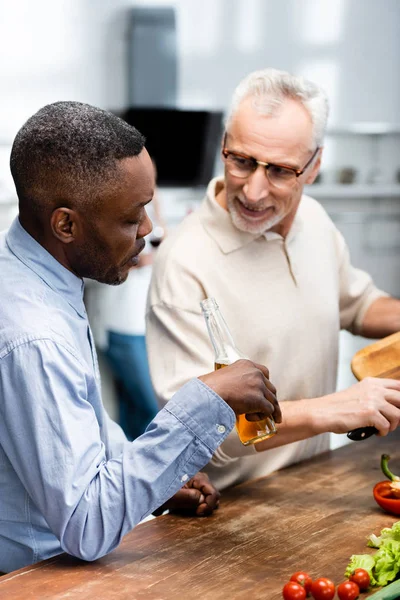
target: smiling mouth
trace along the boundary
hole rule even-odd
[[[241,211],[244,215],[254,219],[260,219],[268,215],[273,211],[275,211],[275,207],[274,206],[270,206],[262,209],[254,208],[252,209],[244,205],[242,202],[238,200],[238,203]]]

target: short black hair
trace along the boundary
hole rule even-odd
[[[86,203],[95,197],[103,184],[110,181],[116,173],[118,160],[138,155],[144,147],[145,138],[139,131],[114,114],[90,105],[73,101],[59,101],[45,106],[32,116],[22,127],[16,135],[11,151],[10,166],[21,208],[36,212],[48,205]]]

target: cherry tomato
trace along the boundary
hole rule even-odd
[[[304,600],[306,597],[306,590],[302,585],[298,583],[293,581],[288,581],[283,588],[282,592],[284,600]]]
[[[307,594],[311,591],[312,581],[311,577],[308,573],[301,571],[297,571],[299,572],[296,572],[290,577],[290,581],[294,581],[302,585],[305,589]]]
[[[358,586],[355,582],[351,581],[347,581],[340,584],[337,589],[337,592],[340,600],[356,600],[359,596],[360,590]]]
[[[314,580],[311,587],[311,594],[315,600],[333,600],[335,593],[335,585],[330,579],[326,578],[319,578]]]
[[[351,581],[356,583],[359,587],[360,591],[364,591],[367,590],[370,584],[370,578],[369,574],[366,570],[361,568],[357,568],[352,574],[349,578],[350,580]]]

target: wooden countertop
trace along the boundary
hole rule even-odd
[[[374,552],[364,543],[368,535],[394,523],[398,519],[384,512],[375,504],[372,494],[373,484],[385,478],[380,471],[380,455],[385,452],[393,455],[393,471],[400,471],[400,430],[384,438],[373,438],[352,444],[283,470],[267,478],[255,480],[223,493],[220,509],[210,518],[186,518],[167,515],[140,525],[127,535],[118,549],[94,563],[87,563],[63,555],[14,572],[0,578],[0,598],[9,600],[46,599],[90,600],[95,599],[135,600],[140,599],[164,600],[185,598],[208,600],[227,600],[247,598],[253,600],[280,600],[283,585],[296,570],[306,570],[314,577],[327,576],[337,584],[344,579],[343,574],[351,554]]]

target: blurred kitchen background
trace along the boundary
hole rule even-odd
[[[354,264],[371,272],[378,286],[400,298],[400,0],[165,0],[0,0],[0,229],[7,227],[18,210],[8,165],[11,143],[18,129],[28,117],[45,104],[59,100],[78,100],[120,113],[143,131],[156,158],[160,184],[159,199],[171,236],[175,225],[201,201],[208,180],[223,169],[218,154],[223,115],[237,82],[252,70],[272,66],[311,78],[324,86],[330,97],[331,115],[320,177],[309,192],[325,206],[349,244]],[[368,342],[342,333],[338,389],[343,388],[353,381],[349,365],[353,353]],[[103,364],[105,403],[115,417],[115,400],[112,382]],[[168,136],[168,125],[177,122],[179,135]],[[332,447],[342,444],[341,437],[332,436]],[[168,139],[168,151],[158,141]]]

